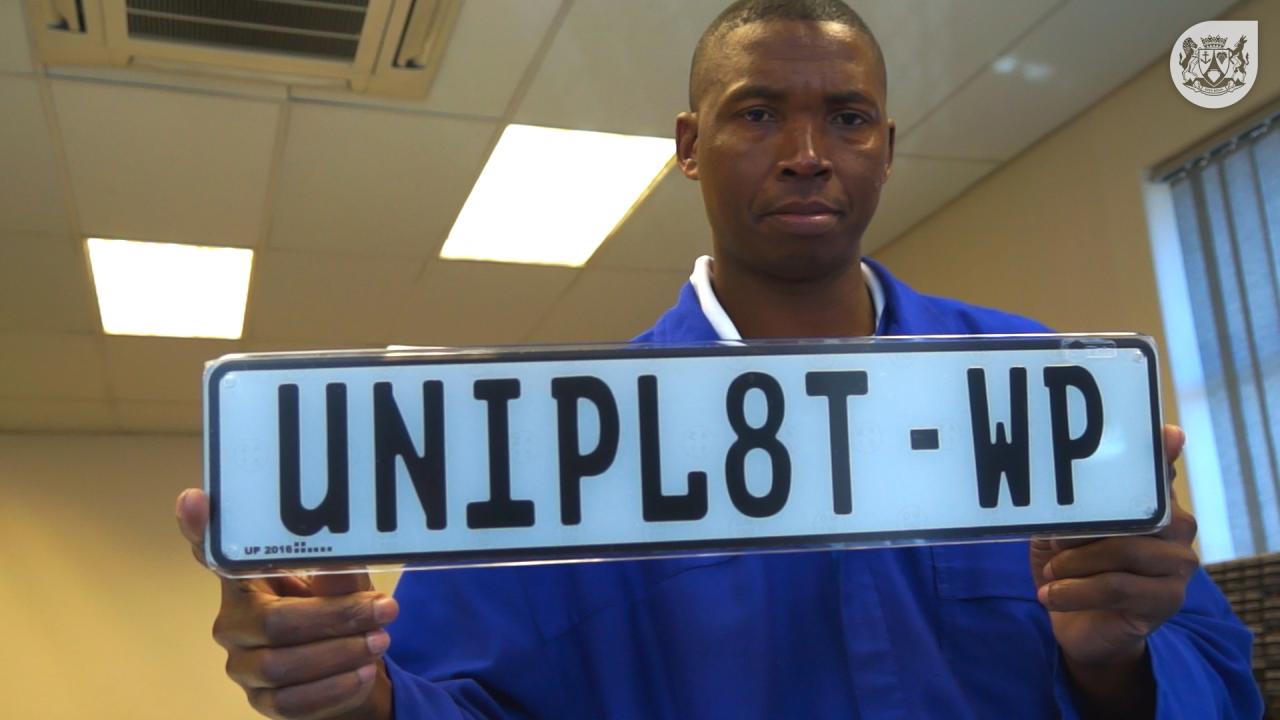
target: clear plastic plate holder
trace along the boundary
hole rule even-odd
[[[432,348],[230,355],[209,363],[205,372],[205,488],[212,504],[205,560],[219,574],[235,577],[633,559],[696,555],[817,550],[1147,533],[1163,528],[1170,514],[1155,345],[1149,337],[1128,333],[882,337],[857,339],[471,348]]]

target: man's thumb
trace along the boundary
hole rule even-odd
[[[196,560],[201,566],[205,566],[204,553],[204,533],[208,523],[209,513],[208,500],[204,493],[198,489],[190,488],[185,490],[178,496],[175,509],[175,513],[180,532],[191,546],[192,553]]]
[[[1036,589],[1044,584],[1043,571],[1044,566],[1058,553],[1051,540],[1046,538],[1033,538],[1030,543],[1030,567],[1033,581]]]

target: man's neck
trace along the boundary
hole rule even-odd
[[[717,298],[743,338],[838,337],[869,336],[875,332],[875,312],[859,262],[852,263],[842,271],[820,280],[801,282],[780,281],[725,262],[713,261],[711,268],[712,284]]]

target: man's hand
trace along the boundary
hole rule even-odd
[[[228,651],[227,674],[244,689],[253,708],[269,717],[292,720],[349,719],[389,720],[391,716],[390,684],[381,658],[389,644],[389,636],[382,628],[394,619],[399,610],[395,600],[373,591],[367,573],[344,575],[289,576],[241,580],[221,578],[222,606],[213,627],[213,638]],[[178,497],[176,512],[180,530],[189,542],[197,562],[204,566],[203,538],[209,511],[207,496],[200,490],[188,489]]]
[[[1125,709],[1132,717],[1148,713],[1155,696],[1147,652],[1146,637],[1181,609],[1187,584],[1200,565],[1191,545],[1196,533],[1196,520],[1172,498],[1173,510],[1170,523],[1156,535],[1115,537],[1093,540],[1032,540],[1031,567],[1040,602],[1048,609],[1054,633],[1074,683],[1088,702],[1097,708]],[[1170,468],[1181,453],[1186,438],[1180,428],[1170,425],[1164,427],[1165,459]]]

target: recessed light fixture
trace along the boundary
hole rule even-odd
[[[1005,75],[1012,73],[1018,67],[1019,63],[1018,59],[1010,55],[1005,55],[996,59],[992,64],[992,69],[996,74]]]
[[[1028,80],[1035,81],[1040,81],[1045,80],[1053,76],[1054,72],[1053,66],[1044,63],[1028,62],[1022,66],[1022,76]]]
[[[88,238],[87,245],[104,330],[107,334],[180,337],[237,339],[242,333],[253,252],[249,249],[201,246],[95,238]]]
[[[671,139],[512,124],[507,126],[458,216],[441,251],[440,258],[581,267],[670,162],[674,148]]]

